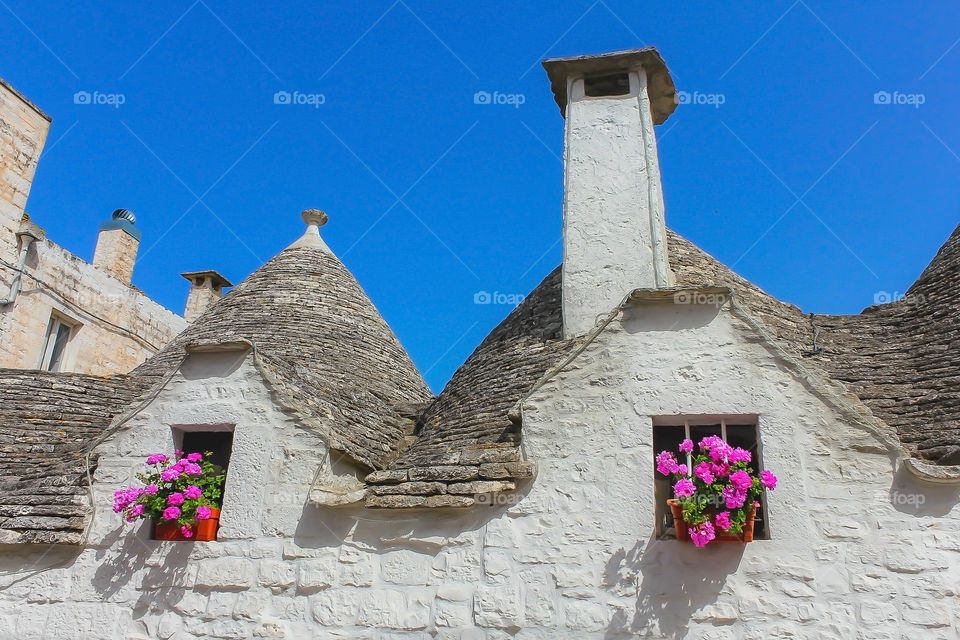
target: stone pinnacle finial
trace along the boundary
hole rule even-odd
[[[308,209],[301,212],[301,217],[306,224],[310,226],[323,226],[328,220],[327,214],[317,209]]]

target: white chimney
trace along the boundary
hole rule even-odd
[[[666,234],[663,197],[654,127],[667,119],[677,104],[675,88],[665,64],[654,47],[598,55],[544,60],[544,64],[557,102],[565,118],[562,298],[564,336],[570,338],[586,333],[595,326],[597,318],[613,309],[634,288],[662,288],[673,284],[666,253]]]
[[[182,273],[180,275],[190,281],[191,285],[184,313],[184,317],[188,322],[192,322],[198,317],[210,306],[218,301],[223,295],[223,288],[234,286],[229,281],[217,272],[212,270]]]

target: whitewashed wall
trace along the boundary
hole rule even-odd
[[[103,505],[93,526],[91,545],[83,550],[5,548],[0,553],[0,570],[64,564],[15,582],[4,576],[0,611],[0,635],[19,638],[433,638],[448,639],[715,638],[955,638],[960,541],[956,488],[919,485],[893,470],[885,449],[864,432],[847,427],[831,409],[780,367],[773,354],[736,317],[708,306],[642,306],[611,326],[570,367],[539,390],[524,406],[525,447],[540,471],[515,504],[444,513],[316,508],[305,502],[325,446],[276,407],[248,357],[206,356],[195,359],[122,434],[105,445],[96,481]],[[780,487],[768,497],[773,540],[698,548],[653,537],[651,414],[759,413],[765,464],[780,476]],[[108,496],[147,452],[171,448],[169,424],[235,422],[236,442],[219,540],[214,543],[163,543],[147,540],[147,525],[123,526],[109,509]]]

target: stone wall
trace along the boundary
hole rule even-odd
[[[13,235],[17,228],[26,205],[36,167],[46,139],[50,124],[50,118],[0,78],[0,258],[13,263],[16,252],[16,241]]]
[[[129,371],[165,345],[187,326],[186,321],[155,302],[139,290],[114,278],[48,240],[33,243],[29,251],[20,294],[14,304],[0,308],[0,367],[17,368],[38,368],[51,315],[55,312],[77,324],[68,347],[64,371],[105,375]],[[0,290],[5,296],[13,271],[0,263]]]
[[[0,307],[0,367],[33,369],[39,366],[51,314],[55,312],[78,324],[67,351],[67,359],[62,370],[95,374],[127,372],[157,351],[187,326],[186,321],[153,301],[140,291],[126,283],[116,280],[48,240],[34,243],[29,250],[21,292],[15,303]],[[0,300],[7,297],[16,272],[19,254],[16,232],[20,226],[35,171],[50,126],[50,118],[0,79]],[[129,248],[126,254],[131,269],[133,262]]]
[[[326,475],[324,442],[275,406],[249,354],[196,354],[142,412],[102,446],[95,484],[99,508],[84,549],[10,547],[0,551],[3,572],[49,567],[45,572],[4,575],[0,597],[0,627],[18,638],[367,638],[512,639],[653,638],[955,638],[960,542],[956,487],[920,485],[893,468],[894,459],[881,440],[848,423],[813,382],[802,383],[741,317],[711,306],[643,305],[612,324],[564,372],[547,381],[523,406],[525,453],[538,464],[538,477],[499,504],[467,510],[399,512],[311,506],[307,498],[315,477]],[[758,414],[764,464],[778,474],[781,485],[767,497],[771,539],[701,548],[654,537],[652,416],[681,414]],[[149,540],[146,524],[123,525],[109,507],[111,491],[129,482],[144,455],[172,448],[171,424],[235,424],[235,441],[219,539],[213,543],[162,543]]]

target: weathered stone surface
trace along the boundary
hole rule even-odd
[[[438,482],[404,482],[397,484],[391,484],[379,486],[373,486],[369,490],[374,496],[387,495],[432,495],[446,493],[446,484]]]
[[[476,495],[477,494],[496,493],[515,490],[515,485],[513,482],[501,481],[476,481],[464,483],[453,483],[448,486],[449,493],[454,494]]]
[[[376,471],[368,475],[365,479],[367,483],[374,484],[389,484],[405,482],[409,479],[418,480],[423,480],[427,478],[408,478],[408,470],[403,469],[393,470]]]
[[[481,464],[479,468],[479,476],[483,479],[517,479],[530,478],[534,476],[536,467],[534,462],[522,461],[520,462],[490,463]]]
[[[369,508],[404,508],[423,507],[428,497],[422,496],[390,495],[375,496],[377,495],[369,495],[366,500],[365,505]]]
[[[255,567],[251,561],[237,558],[218,558],[200,561],[196,581],[196,586],[217,590],[238,590],[251,588],[255,581]]]
[[[411,480],[451,482],[476,479],[479,475],[479,468],[472,466],[465,466],[445,465],[443,466],[421,467],[414,467],[406,470]]]
[[[297,577],[297,592],[308,594],[328,588],[335,583],[337,572],[337,564],[336,559],[332,554],[325,557],[300,560]]]
[[[475,502],[474,498],[468,496],[450,495],[439,495],[428,497],[423,506],[433,508],[455,507],[457,508],[473,506]]]

